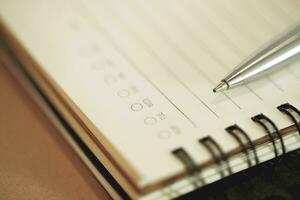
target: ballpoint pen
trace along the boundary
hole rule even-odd
[[[277,66],[295,56],[300,53],[300,24],[294,28],[281,36],[277,39],[273,41],[268,45],[257,53],[247,59],[240,64],[228,75],[223,79],[220,82],[213,90],[213,92],[219,92],[224,91],[247,82],[261,75]]]

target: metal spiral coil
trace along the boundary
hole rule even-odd
[[[241,151],[245,156],[248,167],[251,167],[260,163],[259,158],[256,151],[257,144],[251,140],[248,134],[242,128],[235,124],[225,128],[225,129],[228,134],[237,142]],[[252,121],[262,128],[268,137],[273,146],[275,158],[286,153],[286,148],[281,131],[271,119],[262,113],[252,117]],[[229,159],[230,155],[224,152],[219,144],[210,136],[207,136],[198,140],[199,144],[203,146],[211,156],[213,163],[219,166],[219,173],[222,178],[233,173],[233,171],[229,163]],[[185,166],[187,173],[191,176],[197,175],[203,185],[205,181],[200,175],[200,179],[199,177],[199,172],[201,175],[201,168],[195,164],[195,163],[191,156],[181,147],[172,152],[179,161]],[[300,111],[295,107],[288,103],[286,103],[277,107],[278,110],[284,114],[290,119],[300,135]],[[276,145],[277,141],[279,142],[280,146]]]

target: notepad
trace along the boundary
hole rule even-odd
[[[300,5],[297,1],[281,1],[277,0],[259,1],[218,0],[214,1],[170,1],[106,0],[44,1],[31,0],[22,2],[14,0],[2,0],[0,4],[0,15],[6,31],[14,38],[10,43],[17,55],[23,62],[25,67],[40,85],[46,88],[45,93],[51,96],[58,109],[65,109],[70,123],[74,125],[75,121],[82,129],[78,134],[100,161],[105,160],[104,165],[129,196],[135,199],[164,199],[176,197],[235,172],[245,169],[255,164],[256,157],[262,162],[275,156],[274,147],[279,155],[284,154],[283,145],[288,152],[300,147],[299,136],[290,118],[275,107],[287,103],[296,107],[300,105],[300,64],[296,59],[279,70],[256,81],[217,95],[211,91],[221,78],[253,52],[277,36],[299,23],[300,15],[299,11]],[[261,125],[252,121],[251,117],[261,113],[269,118],[281,131],[278,137],[270,124],[273,135],[268,135]],[[243,141],[238,140],[224,128],[233,125],[241,129]],[[289,111],[294,111],[289,107],[284,107]],[[281,135],[285,143],[280,143]]]

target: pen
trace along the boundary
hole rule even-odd
[[[300,24],[294,28],[272,42],[264,48],[256,53],[252,56],[248,58],[240,64],[228,75],[223,79],[220,82],[213,90],[213,92],[219,92],[224,91],[247,82],[261,75],[293,57],[300,53]]]

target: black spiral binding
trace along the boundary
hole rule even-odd
[[[219,166],[223,165],[223,161],[225,163],[227,170],[229,174],[232,174],[232,170],[231,169],[228,161],[228,157],[223,151],[220,146],[219,146],[215,140],[214,140],[209,136],[206,137],[199,140],[199,142],[205,146],[208,151],[212,156],[212,157],[216,164],[220,165]],[[225,175],[224,171],[219,168],[219,172],[221,176],[221,177],[225,177]]]
[[[197,176],[198,173],[197,181],[193,181],[192,180],[192,184],[197,187],[198,183],[196,182],[199,181],[203,186],[205,183],[204,179],[199,175],[200,170],[197,166],[194,161],[189,155],[183,148],[179,148],[177,149],[176,149],[172,152],[175,157],[177,157],[184,165],[188,174],[191,176]]]
[[[255,164],[259,164],[259,160],[256,152],[256,148],[255,146],[246,132],[237,125],[233,125],[231,126],[230,126],[225,129],[239,144],[246,157],[248,166],[250,167],[252,166],[252,162],[250,158],[250,150],[252,150],[254,154]]]
[[[259,163],[259,159],[257,154],[256,145],[250,138],[248,134],[241,128],[237,124],[230,126],[225,129],[234,140],[238,143],[241,150],[245,155],[247,164],[250,167]],[[221,177],[227,176],[225,172],[226,170],[228,175],[232,174],[232,169],[229,163],[229,154],[225,153],[224,152],[219,144],[212,138],[212,137],[208,136],[203,138],[198,141],[210,154],[214,162],[219,168],[219,173]],[[276,144],[277,137],[279,139],[282,154],[286,154],[286,149],[281,132],[274,122],[264,114],[260,114],[251,118],[253,122],[254,122],[261,126],[267,134],[268,137],[273,146],[275,157],[279,156],[279,150]],[[178,148],[172,152],[181,162],[185,167],[187,172],[192,176],[196,173],[199,178],[199,174],[201,171],[187,152],[182,148]],[[288,103],[286,103],[277,107],[279,111],[287,115],[297,129],[300,136],[300,111],[295,107]],[[202,184],[205,184],[205,180],[201,177],[200,179]]]
[[[282,136],[281,135],[278,128],[272,120],[263,114],[259,114],[251,118],[252,120],[260,125],[264,128],[268,135],[272,144],[274,149],[275,157],[279,156],[278,155],[278,151],[276,145],[275,140],[273,136],[273,133],[275,133],[279,139],[281,144],[282,152],[284,155],[286,151]]]
[[[283,104],[277,107],[279,111],[280,111],[287,115],[292,121],[296,127],[297,128],[299,135],[300,133],[300,126],[299,121],[296,116],[293,116],[296,114],[300,120],[300,111],[296,108],[288,103],[284,103],[286,104]]]

